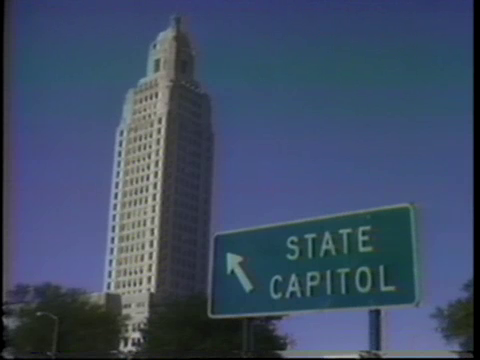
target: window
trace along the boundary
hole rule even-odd
[[[160,68],[161,59],[159,58],[158,58],[154,60],[154,73],[155,73],[159,72]]]
[[[182,60],[180,64],[180,68],[181,74],[185,74],[187,69],[187,65],[188,65],[186,60]]]

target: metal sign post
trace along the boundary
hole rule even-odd
[[[378,309],[374,309],[369,311],[369,350],[375,352],[380,352],[382,349],[382,310]]]
[[[253,328],[254,324],[252,318],[246,318],[242,319],[242,355],[244,358],[251,357],[254,347],[254,343]]]

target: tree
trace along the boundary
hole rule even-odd
[[[12,348],[15,353],[24,356],[35,354],[45,354],[51,351],[54,335],[55,319],[49,316],[39,316],[38,312],[51,314],[58,318],[57,354],[63,358],[68,357],[105,356],[112,351],[117,350],[125,320],[120,314],[99,304],[93,303],[87,296],[84,290],[64,288],[50,283],[46,283],[38,286],[18,285],[9,293],[9,299],[12,299],[9,308],[10,319],[14,321],[8,332],[8,346]]]
[[[448,303],[445,308],[438,307],[430,316],[437,322],[437,326],[436,330],[440,333],[445,341],[450,344],[455,344],[463,351],[473,351],[473,279],[471,279],[463,285],[462,290],[465,294],[464,296],[459,298],[452,302]]]
[[[137,356],[161,357],[170,358],[195,357],[242,357],[242,320],[236,319],[210,319],[207,315],[207,299],[202,295],[195,295],[187,298],[169,301],[153,309],[148,321],[146,328],[142,330],[145,341]],[[279,335],[276,325],[279,318],[263,318],[256,321],[254,327],[254,344],[255,352],[249,355],[260,357],[282,357],[276,352],[285,350],[291,341],[287,336]]]

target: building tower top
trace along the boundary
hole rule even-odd
[[[182,20],[181,16],[175,14],[171,16],[171,23],[170,27],[176,31],[177,32],[181,31],[181,28]]]
[[[189,37],[185,29],[184,22],[181,16],[175,14],[170,17],[170,26],[165,30],[160,33],[150,47],[147,64],[147,77],[156,76],[171,80],[190,81],[194,80],[194,65],[195,56],[190,41]]]

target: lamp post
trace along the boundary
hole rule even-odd
[[[39,316],[43,316],[41,315],[47,316],[53,319],[54,321],[54,329],[52,342],[52,346],[51,355],[54,360],[55,357],[57,345],[58,333],[58,325],[59,321],[58,317],[50,313],[46,312],[37,312],[36,315]]]

